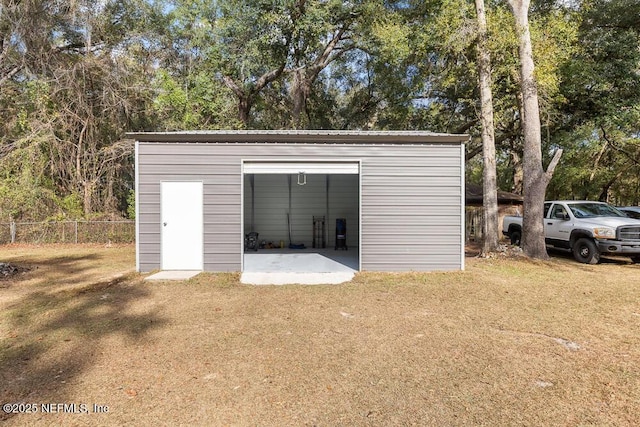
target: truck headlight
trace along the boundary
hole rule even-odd
[[[593,229],[594,237],[597,238],[615,238],[615,230],[611,228],[605,227],[598,227],[600,228],[595,228]]]

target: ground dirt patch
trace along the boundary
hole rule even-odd
[[[15,275],[29,271],[30,269],[29,267],[18,265],[12,265],[14,264],[0,262],[0,287],[2,287],[3,283],[7,281],[7,279],[13,278]]]
[[[360,273],[349,284],[325,286],[252,286],[239,284],[239,274],[202,274],[188,281],[148,283],[132,271],[135,248],[90,246],[12,247],[0,248],[0,260],[39,267],[13,279],[10,287],[0,289],[0,403],[19,402],[38,406],[11,407],[17,411],[37,408],[37,414],[0,414],[8,425],[484,425],[640,425],[640,296],[639,267],[623,261],[591,266],[558,256],[545,263],[520,257],[468,258],[465,272],[384,274]],[[54,406],[55,413],[43,413],[52,402],[75,406]]]

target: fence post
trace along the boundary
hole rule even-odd
[[[11,239],[11,243],[15,243],[16,235],[16,224],[13,220],[10,224],[10,231]]]
[[[75,220],[75,244],[79,243],[78,242],[78,222],[79,221]]]

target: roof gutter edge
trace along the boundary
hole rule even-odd
[[[185,142],[218,143],[236,142],[247,143],[369,143],[385,144],[440,143],[465,143],[470,140],[470,136],[466,134],[443,134],[423,132],[396,131],[378,132],[373,131],[361,132],[346,132],[328,131],[288,132],[284,131],[280,132],[269,131],[265,132],[256,131],[232,132],[188,132],[127,132],[125,137],[142,142],[172,142],[176,143]]]

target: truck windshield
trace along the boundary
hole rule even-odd
[[[602,203],[576,203],[572,204],[567,204],[576,218],[603,217],[625,217],[626,215],[612,206]]]

